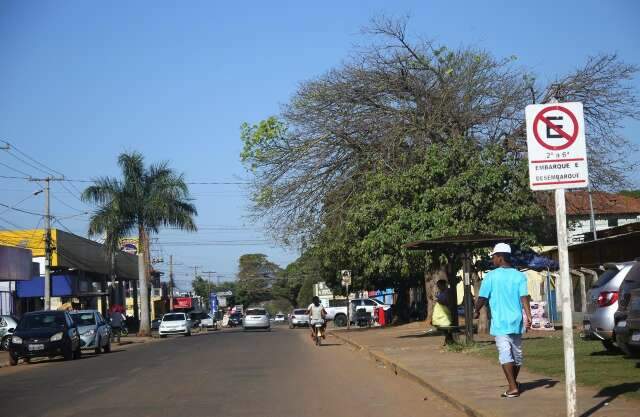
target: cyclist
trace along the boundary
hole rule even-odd
[[[322,336],[324,340],[325,334],[326,322],[324,319],[327,313],[323,306],[321,305],[319,297],[313,296],[312,302],[309,306],[307,310],[307,315],[309,316],[309,320],[311,331],[311,337],[313,341],[315,334],[315,324],[322,323]]]

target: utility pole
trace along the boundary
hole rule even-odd
[[[173,292],[174,283],[173,262],[173,255],[170,255],[169,260],[169,311],[173,311]]]
[[[591,229],[593,236],[593,241],[597,240],[597,233],[596,229],[595,216],[593,206],[592,191],[591,184],[589,181],[588,188],[588,192],[590,211],[590,223]]]
[[[207,300],[210,301],[211,297],[212,290],[213,284],[211,277],[212,274],[216,274],[216,271],[204,271],[201,273],[209,275],[208,276],[208,289]],[[211,310],[213,306],[210,306],[210,308]]]
[[[44,310],[51,310],[51,263],[52,253],[51,230],[50,199],[50,181],[61,181],[65,178],[59,178],[47,177],[45,178],[30,178],[29,181],[36,182],[45,181],[45,234],[44,238],[45,248],[45,255],[44,268],[45,272],[44,283]]]

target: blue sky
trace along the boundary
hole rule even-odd
[[[244,121],[255,121],[278,112],[280,105],[289,99],[301,81],[316,77],[347,59],[356,44],[368,43],[359,30],[375,15],[410,15],[409,33],[450,46],[472,45],[486,49],[498,56],[517,56],[520,64],[538,74],[541,80],[551,80],[582,64],[589,55],[615,50],[627,62],[640,65],[640,24],[640,3],[633,1],[539,1],[526,6],[519,2],[366,1],[342,1],[316,3],[297,1],[264,2],[164,1],[108,2],[60,1],[4,1],[0,3],[0,139],[10,141],[26,154],[73,179],[119,174],[115,162],[120,151],[140,150],[150,162],[167,160],[191,181],[238,182],[247,177],[238,157],[240,151],[239,126]],[[283,266],[297,257],[296,251],[276,247],[262,233],[260,224],[253,225],[246,218],[246,192],[241,185],[192,185],[202,231],[194,235],[171,232],[161,233],[156,250],[166,258],[172,253],[177,263],[179,285],[187,288],[194,264],[229,279],[236,271],[237,259],[242,253],[262,252]],[[87,209],[73,196],[78,192],[70,185],[53,184],[53,214],[64,218]],[[39,189],[36,183],[0,178],[0,203],[12,205]],[[0,227],[36,227],[39,217],[0,208]],[[17,175],[15,168],[34,176],[43,173],[0,150],[0,166],[0,175]],[[63,219],[66,228],[86,236],[86,217]],[[640,145],[640,122],[628,121],[624,132],[636,145]],[[42,193],[18,205],[22,209],[42,212]],[[635,79],[635,88],[640,89],[640,79]],[[226,243],[203,246],[213,241]]]

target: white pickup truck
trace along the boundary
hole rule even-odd
[[[351,310],[350,317],[352,324],[354,321],[354,314],[357,309],[361,309],[363,308],[373,316],[375,308],[382,308],[386,311],[392,307],[375,299],[369,298],[359,298],[351,300]],[[326,307],[325,310],[327,313],[326,320],[333,320],[335,325],[339,327],[343,327],[347,325],[347,305],[342,306],[332,307]]]

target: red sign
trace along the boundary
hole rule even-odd
[[[192,308],[192,298],[190,297],[176,297],[178,298],[174,298],[174,303],[173,308],[176,309],[187,309]]]
[[[578,136],[579,127],[576,116],[569,110],[562,106],[558,105],[556,106],[549,106],[540,111],[536,116],[533,123],[533,131],[535,138],[540,145],[549,150],[563,150],[569,148],[575,141]],[[567,126],[554,123],[554,120],[562,120],[562,117],[545,117],[545,114],[551,111],[559,111],[567,115],[569,119],[569,127],[572,123],[571,135],[567,131]],[[558,139],[562,138],[567,141],[562,144],[552,144],[547,141],[551,138]],[[539,131],[540,127],[546,128],[546,134],[541,135]]]

